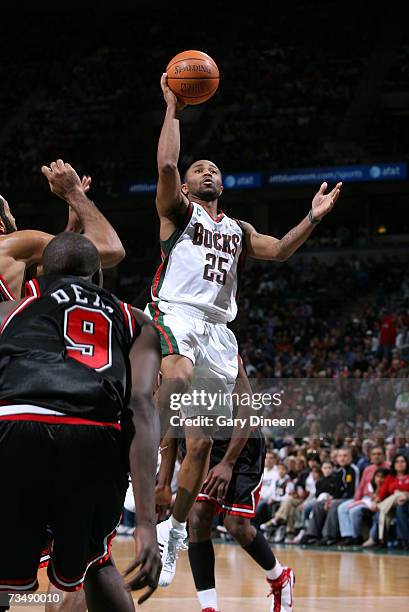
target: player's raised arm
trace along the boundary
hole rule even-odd
[[[161,357],[160,339],[151,321],[140,311],[133,309],[134,316],[141,327],[141,333],[135,341],[130,353],[130,360],[132,372],[132,392],[129,406],[133,414],[133,428],[129,454],[130,468],[136,508],[136,519],[137,523],[134,535],[136,551],[135,559],[125,572],[127,576],[137,569],[136,575],[131,576],[126,586],[131,590],[149,587],[137,603],[143,603],[154,591],[158,584],[161,565],[156,535],[155,490],[155,481],[160,432],[158,411],[153,402],[153,388],[158,376]]]
[[[81,222],[73,208],[69,206],[68,209],[68,219],[67,224],[64,231],[69,232],[79,233],[83,232],[83,228]],[[91,182],[91,177],[87,175],[84,175],[81,182],[85,194],[90,190]]]
[[[166,113],[159,140],[157,153],[158,173],[158,178],[156,204],[160,218],[168,220],[177,225],[180,218],[184,216],[186,208],[189,203],[187,197],[181,192],[181,181],[178,168],[178,164],[180,149],[180,138],[179,121],[177,117],[177,113],[183,106],[170,89],[167,84],[167,77],[166,73],[161,76],[161,85],[165,101],[167,105]]]
[[[42,172],[48,179],[51,191],[67,202],[77,215],[84,230],[84,235],[95,244],[101,257],[102,267],[107,268],[114,266],[124,258],[125,252],[121,242],[115,230],[104,216],[86,195],[81,181],[78,175],[70,165],[60,160],[52,162],[50,167],[45,166],[41,167]]]
[[[306,217],[295,227],[288,232],[283,238],[279,239],[267,235],[259,234],[251,224],[242,221],[240,222],[246,235],[246,242],[247,252],[252,258],[266,260],[285,261],[307,240],[316,225],[320,222],[323,217],[331,211],[340,194],[342,183],[337,183],[330,193],[325,194],[328,184],[324,182],[315,196],[312,202],[312,208]]]

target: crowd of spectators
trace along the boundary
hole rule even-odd
[[[267,453],[261,497],[254,522],[266,535],[269,540],[275,543],[301,544],[311,546],[360,546],[364,548],[385,547],[409,550],[409,436],[399,440],[393,437],[385,455],[385,445],[369,438],[361,446],[358,442],[353,446],[336,447],[324,442],[317,450],[309,438],[279,449],[270,449]]]
[[[278,433],[265,426],[263,430],[270,449],[266,459],[265,478],[255,522],[271,541],[311,545],[361,545],[365,548],[388,546],[408,550],[409,543],[409,261],[390,257],[376,260],[352,257],[348,259],[339,258],[332,266],[317,260],[300,258],[296,264],[275,269],[256,266],[244,277],[241,298],[242,304],[236,330],[249,375],[259,387],[272,393],[285,389],[285,400],[275,414],[295,417],[296,427]]]

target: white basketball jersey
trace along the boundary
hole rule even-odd
[[[243,230],[237,221],[221,212],[215,220],[203,207],[191,201],[187,211],[186,225],[181,229],[177,229],[167,241],[161,242],[162,254],[162,262],[157,271],[152,284],[152,298],[155,302],[164,301],[194,307],[222,322],[232,321],[237,313],[236,299],[240,269],[245,255]]]

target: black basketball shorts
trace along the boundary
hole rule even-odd
[[[225,499],[220,503],[216,499],[205,494],[203,488],[197,497],[197,501],[211,503],[214,507],[215,514],[223,513],[227,515],[240,516],[251,519],[255,516],[261,489],[264,470],[265,450],[265,443],[263,437],[255,435],[249,438],[234,467],[232,477]],[[214,439],[210,461],[210,470],[221,461],[226,451],[229,441]]]
[[[82,588],[87,569],[108,561],[112,541],[121,515],[128,479],[124,463],[121,432],[109,426],[60,424],[29,421],[0,420],[0,524],[2,547],[0,558],[0,591],[24,591],[38,589],[37,572],[39,567],[46,565],[49,579],[57,587],[65,591],[75,591]],[[47,540],[50,546],[44,550]]]

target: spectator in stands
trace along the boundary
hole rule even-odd
[[[396,446],[394,442],[389,442],[386,446],[386,451],[385,456],[386,454],[386,460],[392,463],[392,461],[397,451]]]
[[[395,403],[395,407],[397,411],[405,414],[409,414],[409,382],[405,381],[402,390],[398,395]]]
[[[403,360],[408,361],[409,359],[409,331],[407,327],[402,327],[398,332],[395,343],[396,348],[399,352]]]
[[[352,462],[351,450],[348,448],[340,448],[337,453],[337,467],[331,478],[333,487],[333,493],[328,495],[326,499],[317,503],[313,509],[312,516],[309,522],[307,533],[308,541],[319,541],[324,545],[330,546],[336,543],[339,532],[337,508],[345,501],[352,501],[354,495],[359,481],[359,470]]]
[[[371,465],[371,453],[374,446],[374,442],[369,439],[365,439],[362,444],[362,450],[361,454],[356,463],[358,468],[361,475],[367,467]]]
[[[262,486],[259,500],[254,521],[255,526],[259,528],[260,524],[267,522],[271,517],[273,510],[274,503],[280,503],[278,502],[273,502],[272,499],[275,494],[275,484],[279,477],[279,471],[277,466],[278,460],[278,452],[269,449],[266,454],[265,463]]]
[[[392,350],[395,346],[396,336],[395,315],[386,309],[384,309],[384,313],[381,322],[380,332],[379,339],[379,354],[380,358],[387,357],[385,358],[390,359],[392,352]]]
[[[279,506],[272,519],[260,525],[261,530],[271,533],[274,528],[281,524],[281,525],[286,524],[289,513],[290,507],[284,506],[286,511],[280,513],[280,509],[283,507],[283,503],[287,500],[293,500],[294,485],[288,473],[288,469],[286,463],[281,463],[278,465],[279,477],[275,482],[274,485],[273,493],[270,498],[269,503],[279,502]],[[284,540],[285,534],[285,527],[284,531],[280,530],[280,534],[282,534],[282,540]]]
[[[315,499],[311,505],[311,509],[306,519],[304,531],[303,535],[300,540],[300,543],[307,544],[317,541],[317,536],[308,533],[309,519],[312,515],[315,507],[317,503],[325,501],[334,495],[335,491],[335,481],[333,477],[334,470],[334,466],[333,462],[329,460],[325,460],[322,464],[321,469],[321,475],[316,483]]]
[[[375,472],[371,482],[371,489],[372,491],[371,500],[368,506],[368,510],[372,513],[372,524],[369,533],[369,538],[361,545],[365,548],[376,546],[378,542],[378,529],[379,513],[376,501],[378,498],[379,492],[386,478],[389,474],[389,470],[382,468],[378,468]]]
[[[365,468],[357,489],[355,493],[353,501],[347,501],[339,505],[337,510],[341,537],[341,541],[343,545],[356,545],[362,543],[362,537],[361,532],[363,515],[372,502],[373,487],[372,482],[374,474],[379,468],[389,469],[390,465],[385,459],[383,447],[375,446],[371,451],[371,465]]]
[[[301,542],[306,532],[305,526],[317,500],[316,497],[316,486],[318,482],[322,477],[323,473],[318,465],[312,467],[307,478],[304,481],[304,487],[300,484],[301,489],[304,498],[300,504],[296,508],[296,513],[301,513],[301,519],[302,527],[299,532],[295,537],[289,537],[285,539],[286,543],[297,544]],[[332,472],[332,464],[326,463],[326,465],[330,464]],[[306,491],[307,496],[304,495]],[[296,490],[298,488],[296,484]],[[301,498],[301,493],[299,493],[299,494]]]
[[[407,441],[407,437],[405,434],[401,433],[398,431],[394,437],[394,441],[396,449],[396,453],[394,454],[403,454],[409,461],[409,441]]]
[[[392,461],[391,474],[387,476],[382,486],[376,499],[379,512],[379,539],[383,541],[386,520],[393,508],[396,512],[397,528],[397,537],[405,548],[409,548],[409,463],[407,457],[399,452]]]

